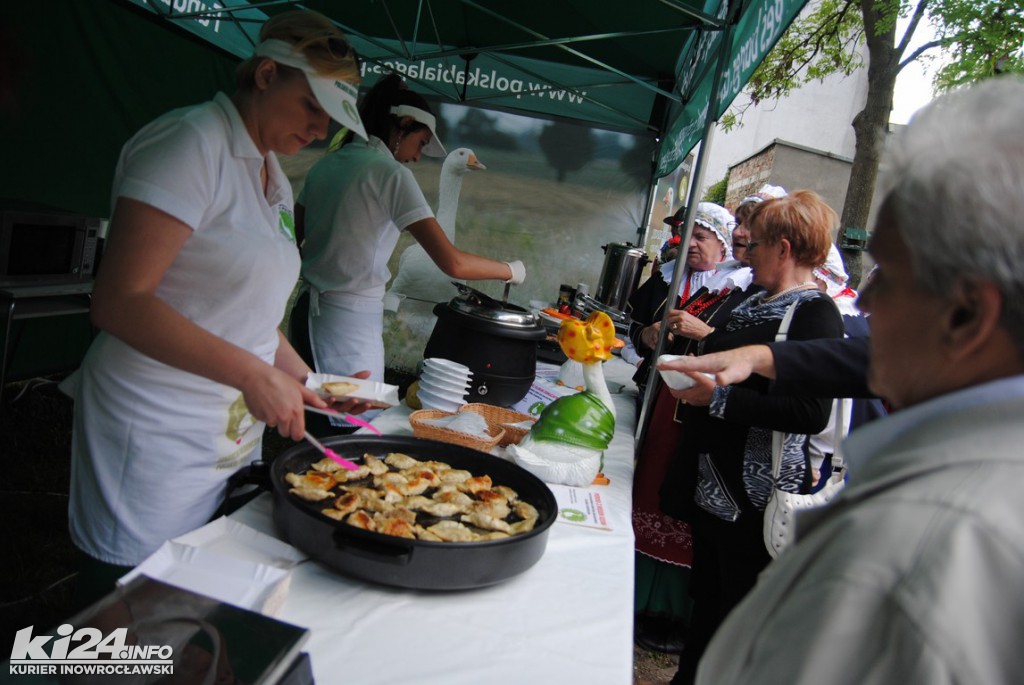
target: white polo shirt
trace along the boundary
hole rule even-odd
[[[371,136],[368,142],[355,140],[334,153],[329,153],[310,170],[298,201],[305,209],[305,244],[303,248],[302,277],[319,291],[378,299],[382,298],[391,275],[387,265],[402,231],[415,222],[434,216],[411,171],[395,159],[380,138]]]
[[[221,92],[210,102],[183,110],[172,111],[143,128],[123,149],[114,178],[112,207],[119,195],[138,200],[172,215],[194,230],[157,289],[157,295],[184,315],[215,334],[265,357],[277,349],[276,325],[282,320],[287,300],[269,296],[273,290],[290,292],[296,281],[297,252],[294,242],[293,200],[291,186],[273,154],[267,155],[268,187],[267,199],[262,194],[259,173],[263,160],[231,100]]]

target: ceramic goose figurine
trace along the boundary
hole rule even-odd
[[[570,318],[562,323],[558,336],[560,347],[567,356],[582,364],[585,390],[556,400],[546,407],[531,430],[518,445],[509,445],[506,450],[515,462],[546,482],[583,487],[603,478],[601,471],[603,454],[614,434],[615,422],[614,406],[604,378],[602,362],[610,358],[616,330],[609,316],[602,312],[595,312],[585,321]]]
[[[434,302],[448,302],[456,293],[449,277],[437,267],[420,244],[415,242],[403,251],[400,257],[398,270],[389,292],[405,294],[419,300]],[[449,240],[455,244],[456,218],[463,179],[470,171],[486,169],[470,148],[458,148],[448,154],[442,166],[439,187],[438,205],[435,217]]]

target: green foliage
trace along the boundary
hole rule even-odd
[[[937,91],[951,90],[971,82],[1003,73],[1024,74],[1024,7],[1019,0],[1015,2],[980,2],[976,0],[946,0],[937,3],[929,9],[929,17],[934,23],[943,27],[941,37],[949,60],[936,74],[934,84]]]
[[[1019,0],[876,0],[873,4],[851,0],[824,0],[812,12],[796,19],[752,76],[746,88],[753,102],[783,97],[803,84],[835,74],[848,75],[865,64],[856,49],[865,39],[865,20],[862,7],[870,5],[874,24],[879,35],[894,29],[898,19],[920,15],[921,21],[933,27],[937,38],[911,51],[898,49],[910,43],[909,36],[896,34],[895,55],[892,64],[878,66],[899,71],[913,61],[934,59],[940,51],[948,62],[936,73],[934,85],[937,91],[949,90],[980,79],[1007,72],[1024,73],[1024,7]],[[909,28],[915,30],[920,24],[910,21]],[[722,123],[730,128],[736,125],[734,121]]]
[[[702,200],[708,202],[712,202],[724,206],[727,192],[729,177],[727,173],[722,179],[708,187]]]
[[[830,75],[838,73],[848,75],[864,64],[856,48],[864,39],[864,24],[858,3],[851,0],[823,0],[812,12],[795,20],[755,71],[747,85],[747,90],[755,104],[763,100],[784,97],[794,89],[813,80],[821,80]]]
[[[730,109],[719,118],[719,125],[726,133],[741,125],[740,116],[735,112]]]

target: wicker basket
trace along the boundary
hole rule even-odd
[[[409,419],[414,435],[421,437],[465,446],[488,453],[505,438],[505,430],[499,425],[495,425],[488,421],[487,431],[491,438],[486,440],[476,436],[425,423],[425,421],[453,415],[453,413],[440,410],[424,409],[411,412]]]
[[[536,422],[536,417],[509,409],[483,403],[469,403],[462,406],[459,411],[472,411],[483,415],[489,426],[504,429],[505,435],[498,444],[503,447],[512,444],[517,444],[529,433],[529,428],[520,428],[509,425],[526,421]]]

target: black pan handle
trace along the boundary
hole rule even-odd
[[[332,535],[336,548],[342,551],[376,561],[397,565],[407,565],[411,562],[414,550],[412,545],[399,542],[400,538],[395,537],[395,542],[366,540],[350,535],[345,530],[338,528]]]
[[[246,485],[256,485],[260,491],[268,491],[271,489],[270,472],[270,465],[260,460],[256,460],[242,468],[230,476],[227,482],[227,489],[228,497],[235,490]]]
[[[271,488],[271,480],[269,464],[257,459],[231,475],[226,483],[224,501],[216,513],[214,518],[224,515],[229,515]]]

